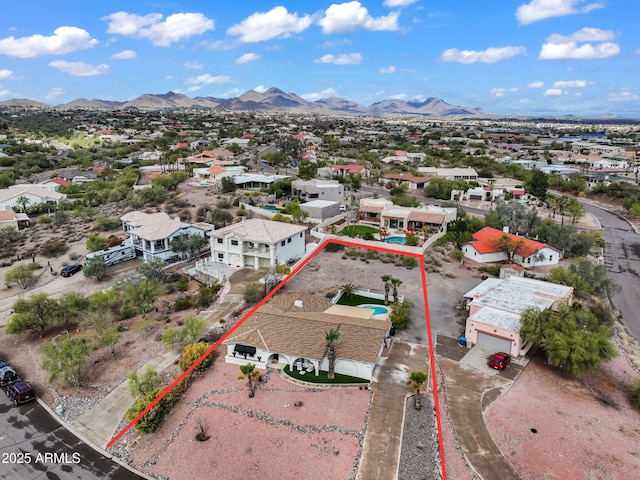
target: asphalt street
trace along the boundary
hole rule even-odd
[[[140,479],[140,477],[81,441],[57,421],[45,408],[35,401],[26,404],[15,406],[6,395],[0,394],[0,415],[4,421],[0,428],[0,479],[14,480],[59,479],[80,479],[84,480],[99,479],[124,480]]]
[[[640,340],[640,317],[638,313],[638,298],[640,291],[640,237],[626,220],[613,213],[593,205],[584,203],[586,210],[598,218],[602,226],[602,236],[606,242],[604,254],[604,261],[610,276],[614,282],[620,286],[620,291],[611,299],[614,305],[622,314],[622,322],[633,337]]]

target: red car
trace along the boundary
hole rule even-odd
[[[492,368],[499,370],[504,370],[510,362],[511,358],[511,355],[503,352],[499,352],[494,354],[491,359],[489,365]]]
[[[36,395],[31,385],[26,382],[22,381],[15,382],[6,389],[6,393],[9,398],[12,399],[15,405],[21,404],[35,399]]]

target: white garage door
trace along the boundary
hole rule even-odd
[[[477,337],[477,344],[483,347],[493,351],[511,353],[511,346],[512,342],[508,340],[485,333],[478,332]]]

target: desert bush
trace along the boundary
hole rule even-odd
[[[402,265],[408,269],[412,269],[418,265],[418,260],[414,257],[409,256],[405,256],[402,261]]]
[[[199,342],[198,343],[190,344],[185,347],[178,363],[181,370],[184,371],[188,370],[197,360],[209,350],[210,346],[207,342]],[[203,372],[209,368],[213,361],[213,353],[209,353],[194,369],[193,372]]]
[[[39,225],[48,225],[52,223],[53,221],[52,217],[48,215],[43,215],[38,218],[37,223]]]
[[[190,309],[192,306],[192,298],[188,296],[186,296],[181,298],[175,302],[174,309],[176,312]]]
[[[489,273],[489,274],[494,276],[499,277],[500,273],[501,267],[500,265],[484,265],[478,268],[478,270],[482,272]]]
[[[45,257],[50,258],[59,257],[63,255],[69,248],[64,241],[57,239],[50,239],[44,242],[40,248],[40,254]]]
[[[444,276],[448,278],[456,278],[456,274],[455,273],[451,271],[446,271],[448,272],[444,272]]]
[[[634,382],[631,388],[631,396],[632,404],[636,409],[640,410],[640,377],[638,377]]]

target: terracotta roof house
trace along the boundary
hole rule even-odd
[[[394,180],[400,183],[408,183],[409,189],[415,190],[424,188],[433,177],[419,177],[409,173],[403,172],[405,173],[393,174],[386,174],[383,178],[390,180]]]
[[[13,210],[0,210],[0,228],[12,227],[18,230],[18,220],[16,214]]]
[[[349,174],[360,174],[365,178],[368,174],[368,170],[364,165],[354,164],[338,164],[330,166],[331,170],[334,175],[338,175],[343,177]]]
[[[527,268],[545,265],[557,265],[563,256],[562,252],[544,243],[522,237],[489,227],[485,227],[472,235],[473,240],[462,245],[462,250],[465,257],[480,263],[506,262],[515,263]],[[507,238],[511,243],[510,249],[513,253],[511,259],[503,247],[497,243]]]
[[[417,232],[425,228],[433,227],[441,231],[446,230],[447,224],[455,220],[457,216],[457,211],[453,208],[444,208],[428,205],[419,208],[403,207],[394,204],[390,201],[386,199],[376,199],[364,198],[360,200],[359,215],[359,221],[374,224],[380,228],[385,228]]]
[[[304,233],[307,227],[268,220],[256,219],[249,219],[210,232],[211,262],[224,264],[236,267],[258,269],[266,267],[274,267],[278,264],[285,264],[292,259],[301,258],[305,253],[305,237]]]
[[[469,316],[466,321],[465,335],[469,343],[479,345],[491,350],[509,353],[516,357],[526,354],[531,345],[527,343],[526,339],[520,336],[521,316],[526,308],[531,307],[541,310],[550,309],[555,309],[562,300],[571,304],[573,297],[573,287],[556,284],[544,281],[516,276],[510,276],[503,279],[488,279],[464,295],[465,303]]]
[[[335,372],[369,380],[372,378],[375,365],[383,347],[391,325],[387,319],[374,314],[373,310],[357,307],[335,305],[310,293],[279,293],[240,325],[234,333],[225,342],[227,349],[225,362],[241,365],[251,362],[258,368],[270,367],[295,369],[304,375],[318,375],[320,371],[328,371],[324,333],[332,328],[341,332],[341,340],[336,349]]]

